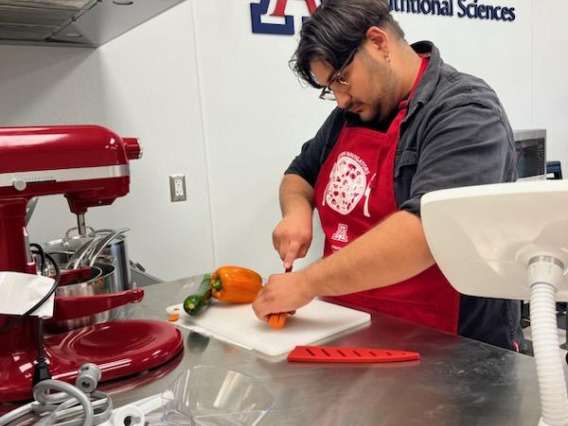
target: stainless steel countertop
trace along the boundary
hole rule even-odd
[[[182,329],[185,341],[184,353],[168,364],[132,378],[119,380],[102,385],[100,389],[111,394],[116,407],[162,392],[183,370],[197,365],[212,364],[234,369],[253,376],[267,384],[277,398],[276,405],[263,421],[263,425],[341,425],[398,426],[421,425],[450,426],[489,425],[504,426],[537,425],[540,417],[540,406],[535,364],[533,358],[467,339],[419,326],[387,316],[376,315],[370,324],[326,341],[325,345],[370,347],[420,352],[422,360],[415,362],[383,364],[338,364],[288,363],[284,357],[271,358]],[[165,307],[180,302],[187,294],[187,287],[199,281],[194,277],[144,287],[146,296],[134,311],[134,318],[166,319]]]

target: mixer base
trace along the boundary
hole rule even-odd
[[[71,383],[75,381],[79,367],[86,363],[94,363],[100,367],[102,374],[101,382],[132,375],[160,365],[175,357],[183,348],[182,334],[172,325],[164,322],[151,320],[125,320],[85,327],[45,339],[44,345],[46,356],[49,361],[52,378]],[[0,402],[20,401],[32,398],[32,379],[37,351],[35,347],[24,352],[15,352],[8,356],[0,356]]]

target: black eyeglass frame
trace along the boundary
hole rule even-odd
[[[349,82],[342,80],[342,75],[346,68],[350,65],[354,58],[356,53],[359,49],[359,45],[351,51],[343,65],[335,72],[330,75],[336,74],[332,77],[330,76],[329,82],[327,86],[323,87],[318,99],[327,100],[335,100],[335,96],[333,94],[333,89],[330,87],[337,82],[345,86],[349,86]]]

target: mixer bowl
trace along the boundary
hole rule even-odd
[[[92,267],[91,275],[84,280],[77,282],[72,282],[58,287],[56,291],[56,299],[58,296],[67,297],[81,297],[116,293],[122,290],[117,281],[116,271],[113,265],[98,263]],[[58,319],[56,310],[53,317],[46,321],[46,330],[50,332],[62,332],[85,326],[127,318],[131,310],[130,305],[124,305],[112,309],[91,315],[70,319],[66,319],[62,320]]]
[[[106,229],[95,230],[89,227],[89,232],[86,236],[77,235],[73,235],[73,231],[77,228],[70,228],[66,233],[64,238],[51,241],[43,244],[43,249],[52,256],[61,267],[66,267],[74,254],[81,250],[96,239],[101,239],[113,234],[115,235],[97,255],[95,263],[106,263],[115,267],[116,271],[116,281],[120,290],[126,290],[132,288],[131,281],[130,263],[127,244],[127,239],[125,234],[126,228],[118,230]],[[92,259],[85,259],[87,264]]]
[[[115,267],[111,265],[103,263],[96,263],[91,269],[91,275],[82,281],[74,282],[59,286],[56,291],[56,296],[84,296],[117,292],[122,290],[117,284]]]

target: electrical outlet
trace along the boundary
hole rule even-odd
[[[185,175],[181,174],[178,174],[169,176],[170,184],[170,194],[172,202],[183,201],[187,200],[185,177]]]

